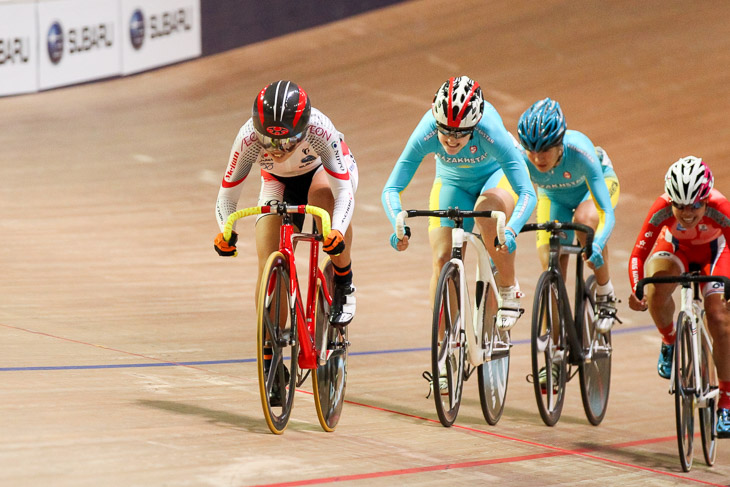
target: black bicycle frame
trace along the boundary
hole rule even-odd
[[[538,224],[527,224],[523,227],[523,231],[531,231],[542,230],[550,232],[549,245],[548,271],[552,273],[553,277],[552,281],[557,284],[559,295],[559,304],[563,311],[562,315],[566,317],[565,327],[567,331],[570,356],[569,360],[571,364],[576,365],[582,363],[585,358],[582,347],[581,336],[582,331],[576,327],[576,321],[583,319],[584,309],[585,282],[583,278],[584,264],[580,254],[585,253],[587,257],[591,256],[594,233],[593,228],[577,223],[566,223],[554,221]],[[562,274],[560,263],[560,255],[576,254],[576,272],[574,314],[570,310],[565,278]],[[561,234],[559,230],[569,230],[580,231],[586,235],[586,247],[575,245],[562,245],[561,240]]]

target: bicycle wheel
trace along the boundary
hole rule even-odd
[[[566,358],[567,344],[566,332],[564,327],[565,319],[562,314],[566,312],[566,307],[561,305],[558,288],[559,284],[558,277],[550,271],[545,271],[540,277],[536,287],[533,308],[531,339],[532,373],[534,389],[539,412],[545,424],[549,426],[555,425],[559,419],[563,406],[567,376],[567,362]],[[541,371],[543,376],[541,381]]]
[[[704,458],[708,466],[714,465],[717,453],[716,417],[716,401],[713,399],[709,399],[704,407],[699,408],[699,415],[700,427]],[[697,336],[701,339],[700,354],[699,360],[700,364],[700,374],[701,380],[700,389],[703,395],[707,395],[718,388],[717,378],[709,339],[705,333],[701,333]]]
[[[442,425],[447,427],[452,425],[457,416],[460,404],[463,386],[465,351],[465,344],[462,312],[460,308],[459,295],[460,290],[459,277],[459,270],[456,264],[449,262],[442,268],[438,281],[433,312],[432,345],[432,363],[433,391],[437,414]]]
[[[329,324],[330,306],[320,283],[317,288],[315,324],[317,351],[326,350],[326,361],[322,363],[312,372],[313,392],[317,414],[321,427],[328,432],[333,431],[338,423],[344,403],[347,369],[347,327],[340,329]],[[327,257],[322,266],[327,289],[332,293],[334,288],[334,274],[332,262]]]
[[[496,325],[496,315],[498,307],[497,292],[494,286],[486,283],[483,293],[477,288],[477,306],[481,303],[478,301],[485,298],[484,314],[482,318],[484,335],[483,342],[491,351],[491,359],[478,367],[479,392],[481,405],[483,414],[488,424],[495,425],[499,420],[503,412],[507,390],[511,344],[509,331],[500,330]]]
[[[259,291],[258,304],[257,359],[259,386],[262,406],[265,418],[270,430],[277,435],[283,433],[288,423],[293,403],[297,373],[297,362],[299,346],[296,327],[296,321],[292,322],[289,302],[290,298],[288,291],[289,283],[288,262],[281,252],[273,252],[265,264]],[[267,370],[264,354],[264,348],[271,349],[270,365]]]
[[[682,467],[685,472],[690,471],[693,459],[694,409],[695,390],[693,362],[692,340],[689,316],[683,312],[679,312],[677,323],[677,329],[674,353],[674,386],[676,421],[678,450]]]
[[[579,367],[579,375],[583,407],[587,418],[592,425],[599,425],[605,416],[609,395],[611,372],[611,359],[612,351],[610,330],[603,334],[597,333],[595,329],[595,278],[592,274],[585,283],[585,292],[583,300],[583,323],[576,323],[584,355],[591,358],[582,362]]]

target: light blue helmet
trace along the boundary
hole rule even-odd
[[[566,130],[566,124],[564,116],[558,102],[549,98],[545,98],[536,102],[527,110],[522,115],[518,123],[518,136],[523,147],[528,151],[539,152],[561,144]]]

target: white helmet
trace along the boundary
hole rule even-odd
[[[483,97],[479,83],[465,76],[451,78],[443,83],[435,95],[432,106],[432,112],[438,125],[444,128],[461,129],[470,129],[477,125],[483,114]]]
[[[714,183],[712,172],[702,159],[694,156],[687,156],[680,159],[671,165],[665,176],[665,190],[673,202],[682,205],[686,205],[693,204],[708,197]]]

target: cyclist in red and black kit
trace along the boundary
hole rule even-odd
[[[264,205],[273,200],[293,205],[310,204],[326,209],[332,215],[332,231],[325,237],[323,248],[331,257],[334,267],[335,281],[331,322],[338,326],[345,326],[353,319],[355,311],[355,289],[352,283],[351,257],[352,229],[350,224],[354,209],[354,195],[357,189],[358,175],[356,162],[344,139],[327,116],[312,106],[307,94],[301,87],[290,81],[282,80],[270,84],[260,91],[253,104],[252,116],[240,129],[232,147],[216,203],[216,216],[221,232],[230,214],[235,212],[244,182],[253,166],[258,165],[261,171],[261,185],[258,204]],[[261,278],[261,273],[269,255],[278,248],[280,217],[268,213],[258,217],[255,229],[256,247],[259,263],[257,289]],[[215,250],[222,256],[236,256],[236,232],[227,243],[220,232],[215,239]],[[301,231],[305,215],[292,215],[296,227]]]
[[[690,264],[699,265],[703,274],[730,277],[730,251],[727,246],[730,241],[730,201],[713,187],[713,178],[710,168],[699,158],[687,155],[672,164],[665,177],[665,192],[653,204],[639,234],[629,261],[629,276],[633,292],[629,299],[630,308],[637,311],[649,311],[662,337],[662,342],[658,365],[659,376],[670,379],[676,333],[674,320],[675,306],[672,294],[677,284],[655,284],[648,287],[646,296],[640,301],[635,295],[636,285],[644,276],[677,276],[689,269]],[[708,328],[713,340],[713,353],[719,380],[718,422],[717,427],[718,437],[725,438],[730,437],[730,306],[723,299],[724,286],[720,283],[705,283],[702,288]]]

